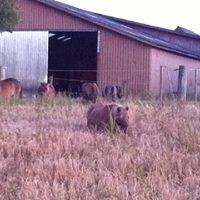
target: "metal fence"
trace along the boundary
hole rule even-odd
[[[100,78],[98,73],[101,73],[97,70],[83,69],[59,69],[58,70],[57,65],[55,69],[49,69],[48,72],[49,76],[53,76],[53,77],[55,88],[58,82],[63,88],[64,91],[64,87],[71,91],[72,92],[79,93],[81,90],[81,86],[83,82],[94,81],[92,82],[97,82],[100,88],[101,89],[102,89],[107,85],[112,84],[116,84],[120,86],[124,89],[125,96],[136,95],[141,96],[142,92],[146,94],[147,96],[148,91],[143,92],[141,88],[148,88],[148,82],[140,80],[140,74],[144,75],[144,71],[143,69],[139,69],[133,70],[134,74],[130,74],[130,70],[126,68],[118,70],[119,69],[114,69],[110,68],[106,69],[103,70],[103,75],[102,73]],[[112,77],[113,79],[109,78]],[[122,76],[123,73],[123,78]],[[110,75],[112,76],[107,76]]]
[[[168,97],[176,99],[184,100],[189,99],[194,99],[196,102],[200,95],[200,87],[199,89],[200,83],[200,69],[194,68],[188,68],[190,67],[180,65],[179,68],[172,67],[168,66],[160,66],[160,100],[162,101],[164,97]]]

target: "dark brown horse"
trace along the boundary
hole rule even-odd
[[[91,102],[95,103],[97,98],[100,94],[99,89],[96,83],[89,82],[87,83],[83,83],[82,88],[82,96],[84,100],[93,101]]]
[[[116,101],[117,98],[121,99],[123,96],[123,92],[122,87],[121,87],[117,85],[107,85],[104,89],[102,93],[104,95],[102,96],[110,100],[115,101]]]
[[[13,97],[17,97],[17,98],[21,97],[22,91],[22,87],[20,81],[17,80],[13,78],[7,78],[9,79],[1,80],[0,83],[0,98],[5,100],[8,101]]]
[[[49,99],[54,98],[56,94],[55,89],[52,83],[47,83],[41,82],[41,83],[38,89],[38,93],[40,97]]]

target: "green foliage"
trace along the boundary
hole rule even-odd
[[[0,31],[12,31],[16,25],[19,21],[19,15],[18,10],[16,6],[16,1],[14,0],[0,0]]]

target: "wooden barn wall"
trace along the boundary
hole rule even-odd
[[[13,33],[5,32],[2,33],[0,39],[0,60],[2,65],[6,67],[6,78],[13,77],[21,81],[24,89],[30,91],[36,89],[41,81],[45,81],[47,79],[46,74],[47,76],[48,60],[48,32],[41,32],[37,31],[31,32],[21,31],[19,32],[11,32]]]
[[[150,48],[140,43],[125,37],[117,34],[113,34],[112,32],[108,31],[101,31],[101,45],[99,58],[98,73],[98,80],[101,87],[105,86],[107,84],[117,84],[122,85],[124,81],[128,93],[140,95],[148,91],[149,87],[149,72]]]
[[[194,88],[195,88],[194,84],[195,70],[193,69],[200,69],[200,61],[185,57],[168,52],[153,48],[151,48],[150,57],[150,86],[149,90],[152,95],[157,96],[159,95],[160,81],[160,66],[166,66],[168,67],[164,69],[163,84],[164,82],[164,92],[165,94],[173,92],[177,92],[178,82],[178,70],[174,71],[174,70],[179,68],[180,65],[183,65],[187,67],[188,76],[187,83],[188,81],[188,86],[187,90],[189,95],[194,95]],[[200,72],[199,70],[198,85],[199,86],[200,84]],[[198,94],[200,95],[200,87],[198,90]]]
[[[71,31],[70,30],[74,31],[75,30],[81,31],[88,30],[97,30],[97,26],[93,24],[74,16],[67,14],[66,13],[43,4],[33,0],[18,0],[19,6],[19,8],[21,12],[21,22],[16,26],[16,30],[67,30]]]
[[[30,0],[20,0],[20,6],[22,11],[22,19],[21,23],[17,27],[17,29],[26,29],[35,30],[39,29],[50,30],[81,31],[100,31],[100,52],[98,53],[97,76],[97,82],[102,89],[106,84],[122,84],[125,80],[126,84],[125,85],[128,92],[135,94],[140,94],[148,91],[149,83],[149,77],[148,72],[150,53],[150,48],[140,43],[121,35],[76,17],[60,11],[56,9],[46,6],[38,2]]]

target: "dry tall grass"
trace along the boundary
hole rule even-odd
[[[56,104],[46,104],[40,105],[34,102],[15,105],[0,105],[0,199],[23,199],[45,200],[82,199],[86,200],[101,199],[136,199],[140,200],[147,199],[157,200],[184,199],[194,200],[200,199],[200,106],[189,103],[167,103],[162,107],[155,103],[133,102],[129,101],[131,126],[128,134],[99,134],[89,131],[86,126],[86,113],[88,106],[69,100],[63,100]]]

